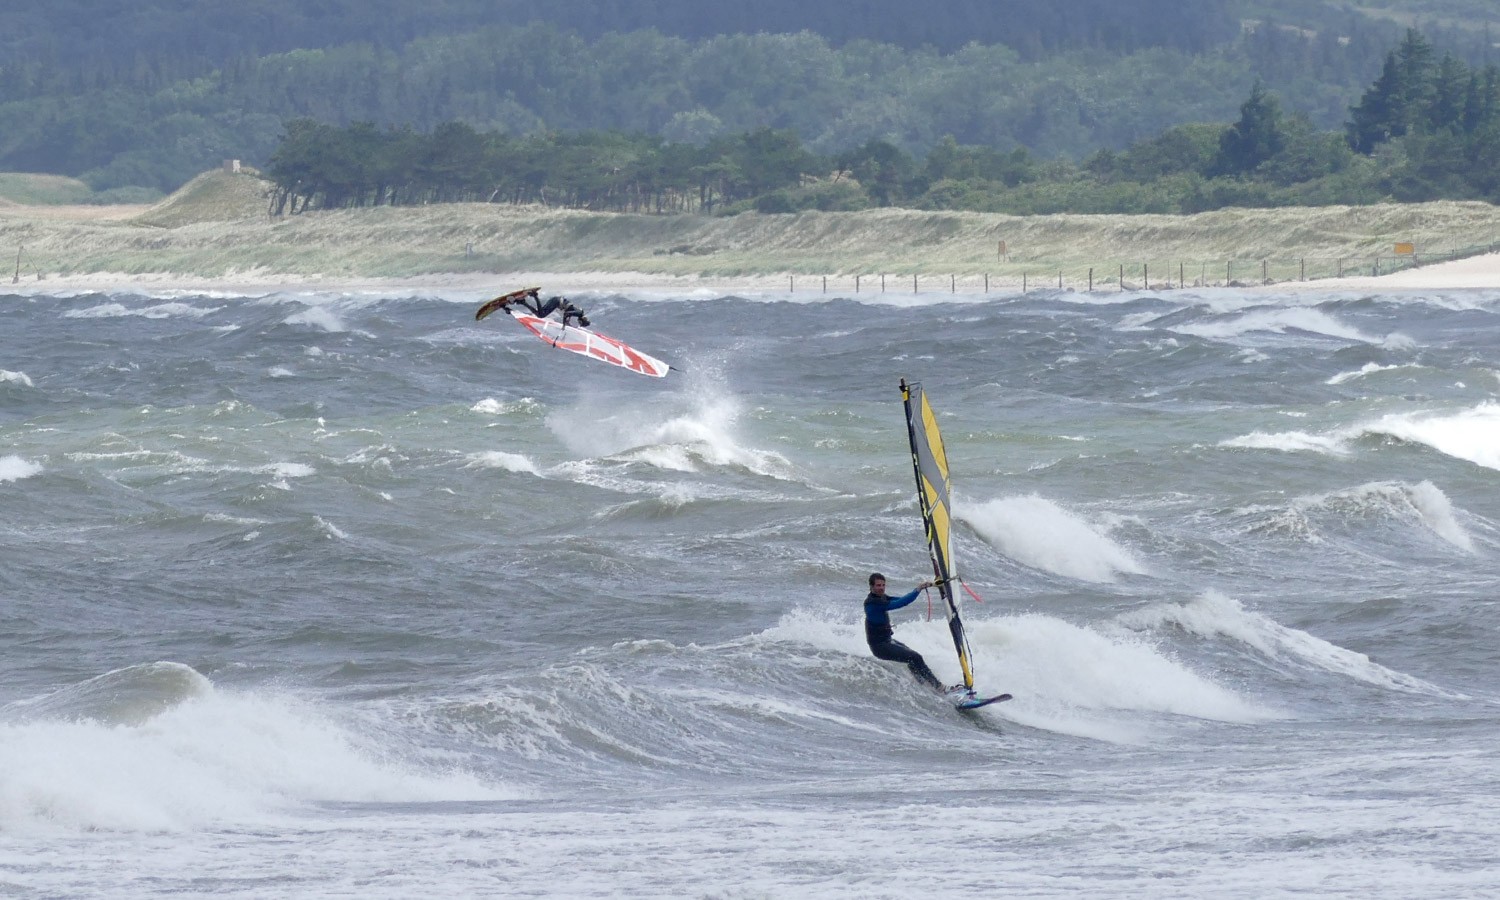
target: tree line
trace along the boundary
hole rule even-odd
[[[465,32],[502,25],[548,24],[593,40],[608,34],[649,30],[694,41],[731,34],[812,32],[839,46],[860,39],[912,49],[928,45],[949,52],[970,43],[1007,45],[1032,59],[1064,49],[1130,52],[1159,46],[1199,53],[1235,38],[1245,0],[1077,0],[1047,5],[1027,0],[862,0],[858,3],[808,3],[803,0],[612,0],[347,0],[237,0],[144,0],[104,4],[82,0],[8,0],[0,44],[0,58],[34,62],[49,60],[74,71],[89,72],[96,63],[127,67],[146,57],[155,63],[178,59],[209,61],[363,43],[392,50],[420,37]]]
[[[368,8],[391,16],[368,40],[348,41],[353,25],[329,15],[340,3],[304,4],[297,35],[279,23],[280,0],[212,5],[221,19],[201,12],[207,0],[157,0],[102,10],[100,24],[78,25],[80,46],[100,46],[97,56],[50,45],[37,28],[0,29],[0,45],[17,33],[16,53],[0,56],[0,169],[80,176],[99,192],[136,186],[167,192],[225,157],[264,167],[286,121],[303,117],[342,126],[363,122],[427,133],[452,120],[518,138],[550,132],[615,131],[695,144],[765,128],[793,131],[813,153],[829,157],[878,139],[920,158],[950,134],[960,145],[988,146],[1003,154],[1022,148],[1040,159],[1078,161],[1104,146],[1117,152],[1181,123],[1229,119],[1255,78],[1287,97],[1319,128],[1336,128],[1401,32],[1352,12],[1328,13],[1312,31],[1265,20],[1228,42],[1201,51],[1128,39],[1123,28],[1048,55],[1049,39],[1066,48],[1079,21],[1058,12],[1057,29],[1029,31],[1040,49],[1022,51],[1003,44],[970,43],[948,53],[930,44],[915,49],[858,38],[839,43],[812,31],[687,38],[652,29],[590,36],[552,23],[508,24],[426,33],[427,22],[398,0],[381,0]],[[1454,29],[1434,32],[1433,42],[1476,66],[1487,52],[1481,33]],[[448,26],[477,8],[478,0],[434,0],[431,21]],[[329,45],[258,55],[260,46],[281,47],[300,39]],[[1164,12],[1157,25],[1171,24],[1173,6],[1138,6],[1136,12]],[[24,0],[21,6],[65,10],[78,4]],[[113,21],[125,31],[118,51],[103,28]],[[162,13],[179,7],[196,13],[179,23]],[[236,44],[221,33],[230,23],[247,36]],[[821,28],[824,7],[802,3]],[[147,42],[130,30],[166,35]],[[895,9],[872,2],[858,9]]]
[[[1066,212],[1193,212],[1229,206],[1270,206],[1443,199],[1500,199],[1500,69],[1471,67],[1450,54],[1438,59],[1432,44],[1414,29],[1386,57],[1380,75],[1351,108],[1342,130],[1318,130],[1304,114],[1285,114],[1276,95],[1257,82],[1234,122],[1178,125],[1120,151],[1099,150],[1078,163],[1042,159],[1022,148],[1002,150],[946,136],[921,158],[880,137],[831,155],[810,150],[793,130],[766,128],[690,142],[616,131],[544,132],[518,137],[450,121],[425,134],[407,127],[381,129],[369,121],[341,127],[303,118],[289,123],[266,171],[276,186],[273,212],[283,214],[318,208],[467,201],[541,204],[582,209],[659,213],[793,212],[806,209],[853,210],[882,206],[977,210],[1020,214]]]

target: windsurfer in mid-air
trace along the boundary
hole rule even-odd
[[[512,302],[520,304],[539,318],[544,319],[561,308],[563,325],[567,326],[571,320],[584,327],[589,327],[590,321],[583,310],[573,304],[566,297],[554,296],[543,302],[539,297],[539,289],[533,288],[523,293]]]
[[[932,581],[924,581],[908,594],[893,599],[886,594],[886,579],[881,573],[872,573],[868,579],[870,591],[864,602],[866,636],[871,652],[878,659],[905,663],[919,680],[940,692],[947,690],[929,668],[920,654],[894,639],[889,612],[906,606],[913,602],[921,591],[934,585]]]

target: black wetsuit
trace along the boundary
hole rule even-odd
[[[544,302],[533,296],[532,303],[526,304],[538,318],[546,318],[560,307],[563,311],[562,321],[564,326],[568,325],[570,319],[576,320],[581,325],[587,326],[588,321],[582,310],[572,304],[564,298],[558,297],[552,297]]]
[[[866,598],[864,604],[866,619],[865,626],[867,641],[874,656],[880,659],[905,663],[917,678],[937,690],[942,690],[943,686],[930,669],[921,655],[893,638],[893,630],[888,613],[892,610],[906,606],[915,600],[922,589],[918,588],[900,597],[878,596],[872,592]]]

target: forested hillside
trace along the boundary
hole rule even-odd
[[[459,33],[481,27],[548,23],[592,39],[609,33],[647,30],[695,40],[728,34],[812,32],[837,45],[860,39],[914,49],[927,44],[947,52],[970,43],[1007,45],[1032,57],[1061,50],[1102,49],[1127,52],[1164,45],[1200,53],[1233,38],[1239,29],[1238,0],[1074,0],[1052,4],[1015,0],[863,0],[857,3],[809,3],[804,0],[613,0],[345,0],[308,3],[297,0],[139,0],[123,5],[95,0],[9,0],[0,53],[17,58],[65,60],[77,53],[77,71],[132,64],[143,56],[166,60],[197,59],[211,63],[234,56],[259,55],[360,42],[394,49],[422,36]]]
[[[1317,129],[1342,129],[1350,108],[1377,75],[1414,9],[1433,20],[1423,31],[1436,49],[1476,68],[1489,61],[1493,43],[1472,0],[1371,0],[1377,16],[1326,3],[1276,0],[1082,0],[1057,5],[1004,0],[865,0],[854,5],[755,0],[737,2],[533,0],[327,0],[314,4],[289,0],[148,0],[127,4],[56,0],[10,0],[0,32],[0,169],[79,176],[107,199],[141,199],[141,194],[169,190],[226,157],[264,167],[293,119],[428,133],[452,121],[513,138],[611,130],[697,146],[766,128],[791,132],[813,153],[831,157],[879,140],[921,160],[946,139],[1005,155],[1022,148],[1035,161],[1079,162],[1101,149],[1120,151],[1186,122],[1230,122],[1257,79]]]
[[[1100,149],[1081,164],[1041,161],[1023,149],[1006,152],[945,137],[920,160],[881,138],[830,156],[809,151],[793,130],[763,128],[695,143],[614,132],[541,133],[515,138],[500,132],[480,133],[464,122],[448,122],[427,133],[357,123],[341,128],[306,119],[292,120],[269,165],[276,214],[320,208],[471,202],[530,204],[624,212],[781,213],[812,209],[831,211],[887,206],[1020,213],[1192,212],[1231,206],[1366,204],[1389,198],[1404,200],[1471,199],[1500,202],[1500,67],[1471,68],[1450,54],[1438,59],[1432,45],[1414,29],[1386,57],[1380,74],[1350,111],[1350,121],[1339,131],[1319,131],[1302,115],[1286,115],[1277,96],[1256,82],[1233,124],[1198,123],[1169,129],[1120,153]]]

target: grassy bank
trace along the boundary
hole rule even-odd
[[[125,209],[110,219],[93,206],[69,217],[56,207],[0,206],[0,260],[24,247],[23,271],[63,275],[108,272],[212,277],[256,273],[335,277],[406,277],[440,273],[540,271],[630,272],[727,277],[774,274],[849,276],[875,274],[973,277],[988,274],[1000,281],[1047,278],[1066,270],[1070,281],[1091,267],[1105,283],[1123,266],[1175,276],[1196,266],[1222,277],[1227,259],[1248,279],[1262,275],[1260,260],[1276,260],[1276,277],[1296,278],[1296,260],[1314,260],[1314,274],[1330,274],[1334,259],[1365,267],[1403,241],[1429,254],[1500,241],[1500,208],[1486,204],[1447,202],[1405,205],[1216,211],[1189,216],[1057,215],[1025,218],[993,214],[899,210],[729,217],[645,216],[479,204],[327,211],[270,219],[264,183],[256,175],[207,173],[154,207]]]

